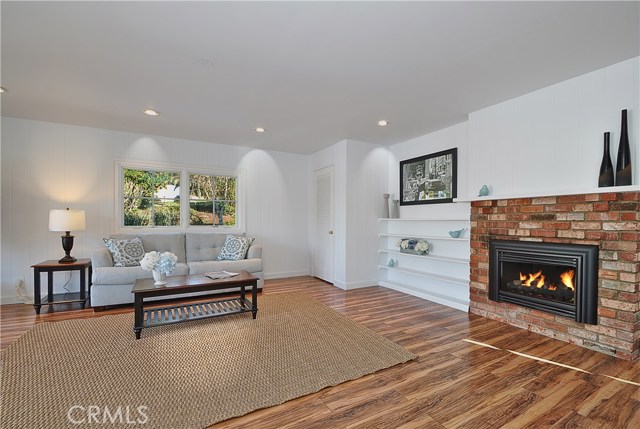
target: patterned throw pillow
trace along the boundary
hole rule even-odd
[[[254,240],[254,238],[251,238],[240,236],[227,235],[224,243],[217,260],[240,260],[244,259],[249,248],[251,244]]]
[[[140,260],[144,257],[145,253],[142,243],[142,240],[138,237],[123,240],[113,239],[102,239],[110,252],[113,259],[115,267],[123,267],[140,266]]]

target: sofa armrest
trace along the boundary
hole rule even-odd
[[[262,247],[260,243],[253,242],[255,243],[252,243],[247,252],[246,259],[261,259],[262,257]]]
[[[111,255],[108,249],[106,248],[101,248],[94,251],[91,257],[92,264],[92,268],[95,269],[101,267],[113,267],[114,263]]]

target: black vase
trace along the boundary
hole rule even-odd
[[[627,126],[627,111],[625,108],[622,112],[622,117],[620,139],[618,150],[616,167],[615,182],[616,186],[632,185],[632,174],[631,159]]]
[[[614,173],[613,166],[611,161],[610,152],[610,132],[604,132],[604,149],[603,156],[600,168],[600,172],[598,182],[598,187],[607,187],[614,186]]]

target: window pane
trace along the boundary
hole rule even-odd
[[[236,201],[215,201],[215,213],[214,220],[216,223],[216,225],[235,226],[236,224]],[[222,223],[220,223],[220,214],[222,214]]]
[[[179,226],[181,222],[180,215],[187,207],[181,207],[180,194],[180,179],[182,173],[174,171],[152,171],[139,169],[123,168],[124,178],[122,192],[124,226],[148,226],[152,227]],[[189,200],[189,225],[228,226],[237,226],[237,177],[219,176],[204,174],[189,174]]]
[[[124,198],[124,226],[148,226],[152,225],[152,203],[150,199],[132,198]]]
[[[219,200],[236,201],[236,177],[215,176],[215,199]]]
[[[124,226],[180,226],[180,173],[168,171],[153,171],[124,168],[123,173],[123,185],[122,194],[124,198],[123,211],[123,220]]]
[[[213,201],[191,200],[190,203],[190,225],[213,225],[214,220],[213,209]]]
[[[193,201],[195,199],[212,201],[213,197],[214,181],[212,176],[206,175],[195,174],[191,174],[189,183],[190,189],[190,197]]]
[[[124,197],[133,197],[137,198],[142,197],[151,197],[153,194],[153,189],[154,173],[149,171],[128,169],[124,169],[123,194]]]
[[[153,184],[154,196],[158,198],[169,199],[178,199],[180,192],[180,174],[172,172],[154,172],[154,182]]]
[[[155,226],[180,226],[180,202],[169,199],[154,199],[154,222]]]

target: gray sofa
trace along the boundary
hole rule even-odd
[[[244,260],[233,261],[229,260],[218,261],[217,257],[228,233],[174,233],[166,234],[153,234],[127,234],[113,235],[109,238],[124,239],[141,238],[145,252],[154,251],[168,251],[174,253],[178,259],[175,272],[171,275],[200,274],[211,271],[219,271],[223,270],[235,272],[246,270],[259,278],[258,287],[261,291],[263,284],[262,247],[255,240],[251,245]],[[102,309],[106,306],[133,303],[134,297],[131,290],[136,279],[143,278],[152,278],[152,273],[143,269],[139,266],[131,267],[115,267],[111,254],[105,245],[92,253],[92,267],[91,306],[98,310]],[[238,289],[223,289],[219,293],[230,292]],[[161,297],[166,299],[171,297]]]

